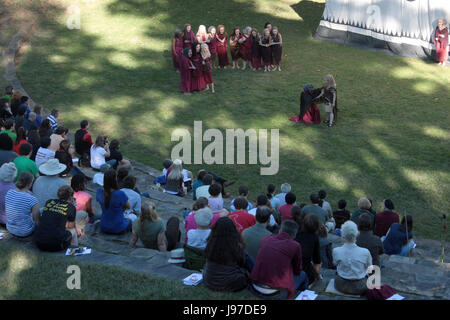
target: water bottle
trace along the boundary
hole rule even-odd
[[[185,220],[186,218],[189,214],[189,210],[186,208],[184,208],[184,211],[183,214]]]

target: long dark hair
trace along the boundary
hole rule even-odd
[[[41,137],[44,136],[48,135],[48,132],[51,128],[51,124],[49,119],[44,119],[41,124],[40,128],[39,129],[39,134]]]
[[[239,262],[243,257],[243,249],[246,245],[231,219],[227,217],[220,217],[213,227],[207,241],[207,245],[205,249],[205,254],[207,259],[213,262],[224,265],[228,265]]]
[[[269,200],[272,199],[273,195],[273,194],[275,191],[275,185],[271,184],[269,184],[267,188],[267,194],[266,194]]]
[[[406,224],[407,226],[407,231],[410,232],[412,231],[413,223],[412,216],[408,215],[404,216],[403,215],[399,229],[400,231],[405,232],[406,232]]]
[[[105,208],[109,208],[109,204],[111,197],[113,191],[119,189],[118,186],[116,173],[114,169],[108,169],[104,174],[104,184],[103,188],[104,190],[104,194]]]
[[[15,140],[14,145],[18,145],[22,140],[26,140],[27,134],[26,135],[26,131],[23,127],[19,127],[17,131],[17,136]]]

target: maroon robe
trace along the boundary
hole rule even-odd
[[[183,55],[181,55],[179,60],[180,74],[180,91],[183,92],[191,92],[191,71],[190,67],[191,63],[190,59],[186,57]]]
[[[216,35],[216,37],[217,43],[216,41],[217,54],[219,62],[219,66],[221,67],[225,67],[229,65],[227,49],[228,44],[227,41],[227,36],[223,35]]]
[[[206,84],[209,84],[214,83],[212,75],[211,59],[209,58],[203,60],[204,64],[203,65],[203,73],[204,79]]]
[[[198,91],[203,90],[206,86],[206,85],[203,72],[203,63],[202,65],[203,60],[200,53],[197,53],[196,55],[192,57],[192,62],[196,69],[192,70],[191,87],[191,91]]]
[[[272,55],[271,46],[267,47],[265,46],[261,46],[261,51],[262,59],[264,63],[264,66],[270,66],[272,63]],[[263,45],[269,43],[269,39],[265,39],[263,38],[261,42]]]
[[[448,58],[448,29],[447,27],[442,30],[439,30],[439,27],[437,27],[435,33],[435,38],[434,42],[436,46],[436,61],[439,62],[445,62]],[[440,37],[440,35],[444,35],[444,38]],[[435,39],[438,38],[438,40]]]
[[[272,55],[273,59],[273,63],[276,65],[279,65],[281,61],[282,53],[282,46],[279,44],[275,44],[271,46]],[[276,38],[275,36],[273,39],[273,42],[279,42],[280,38],[278,34]]]
[[[172,53],[173,64],[175,69],[180,70],[180,63],[181,57],[183,54],[183,39],[175,39],[175,53],[172,48],[171,54]]]
[[[240,45],[238,41],[238,40],[242,38],[242,37],[241,33],[237,39],[234,35],[230,37],[230,42],[234,42],[234,46],[230,44],[230,50],[231,56],[233,61],[235,61],[242,57],[242,55],[240,51]]]
[[[241,45],[240,43],[240,49],[243,61],[251,61],[252,59],[252,51],[251,36],[247,37],[244,35],[243,34],[244,41]]]
[[[254,37],[256,38],[251,37],[251,49],[252,63],[252,67],[256,69],[262,68],[261,67],[261,48],[262,48],[259,44],[259,37]]]

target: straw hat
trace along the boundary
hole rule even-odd
[[[50,176],[57,175],[64,171],[66,169],[66,165],[60,163],[58,159],[50,159],[47,161],[39,166],[39,171],[43,174]]]
[[[171,251],[170,252],[170,259],[167,261],[170,263],[183,263],[185,262],[184,249],[182,248],[178,248],[180,249],[175,249]]]

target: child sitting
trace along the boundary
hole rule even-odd
[[[223,208],[223,198],[221,197],[221,193],[222,189],[221,185],[217,183],[215,183],[210,186],[208,191],[209,191],[210,196],[208,199],[209,206],[212,211],[216,211],[224,209]]]
[[[248,186],[246,185],[241,185],[238,190],[239,196],[244,198],[248,201],[248,205],[246,210],[247,212],[255,207],[253,207],[253,206],[247,198],[248,194]],[[235,199],[234,198],[231,202],[230,207],[230,212],[232,212],[236,211],[234,204]]]
[[[195,221],[197,225],[197,229],[192,229],[188,231],[187,236],[187,245],[200,249],[205,249],[207,244],[207,239],[211,232],[210,226],[212,218],[212,211],[207,207],[200,209],[196,212],[194,214]]]

